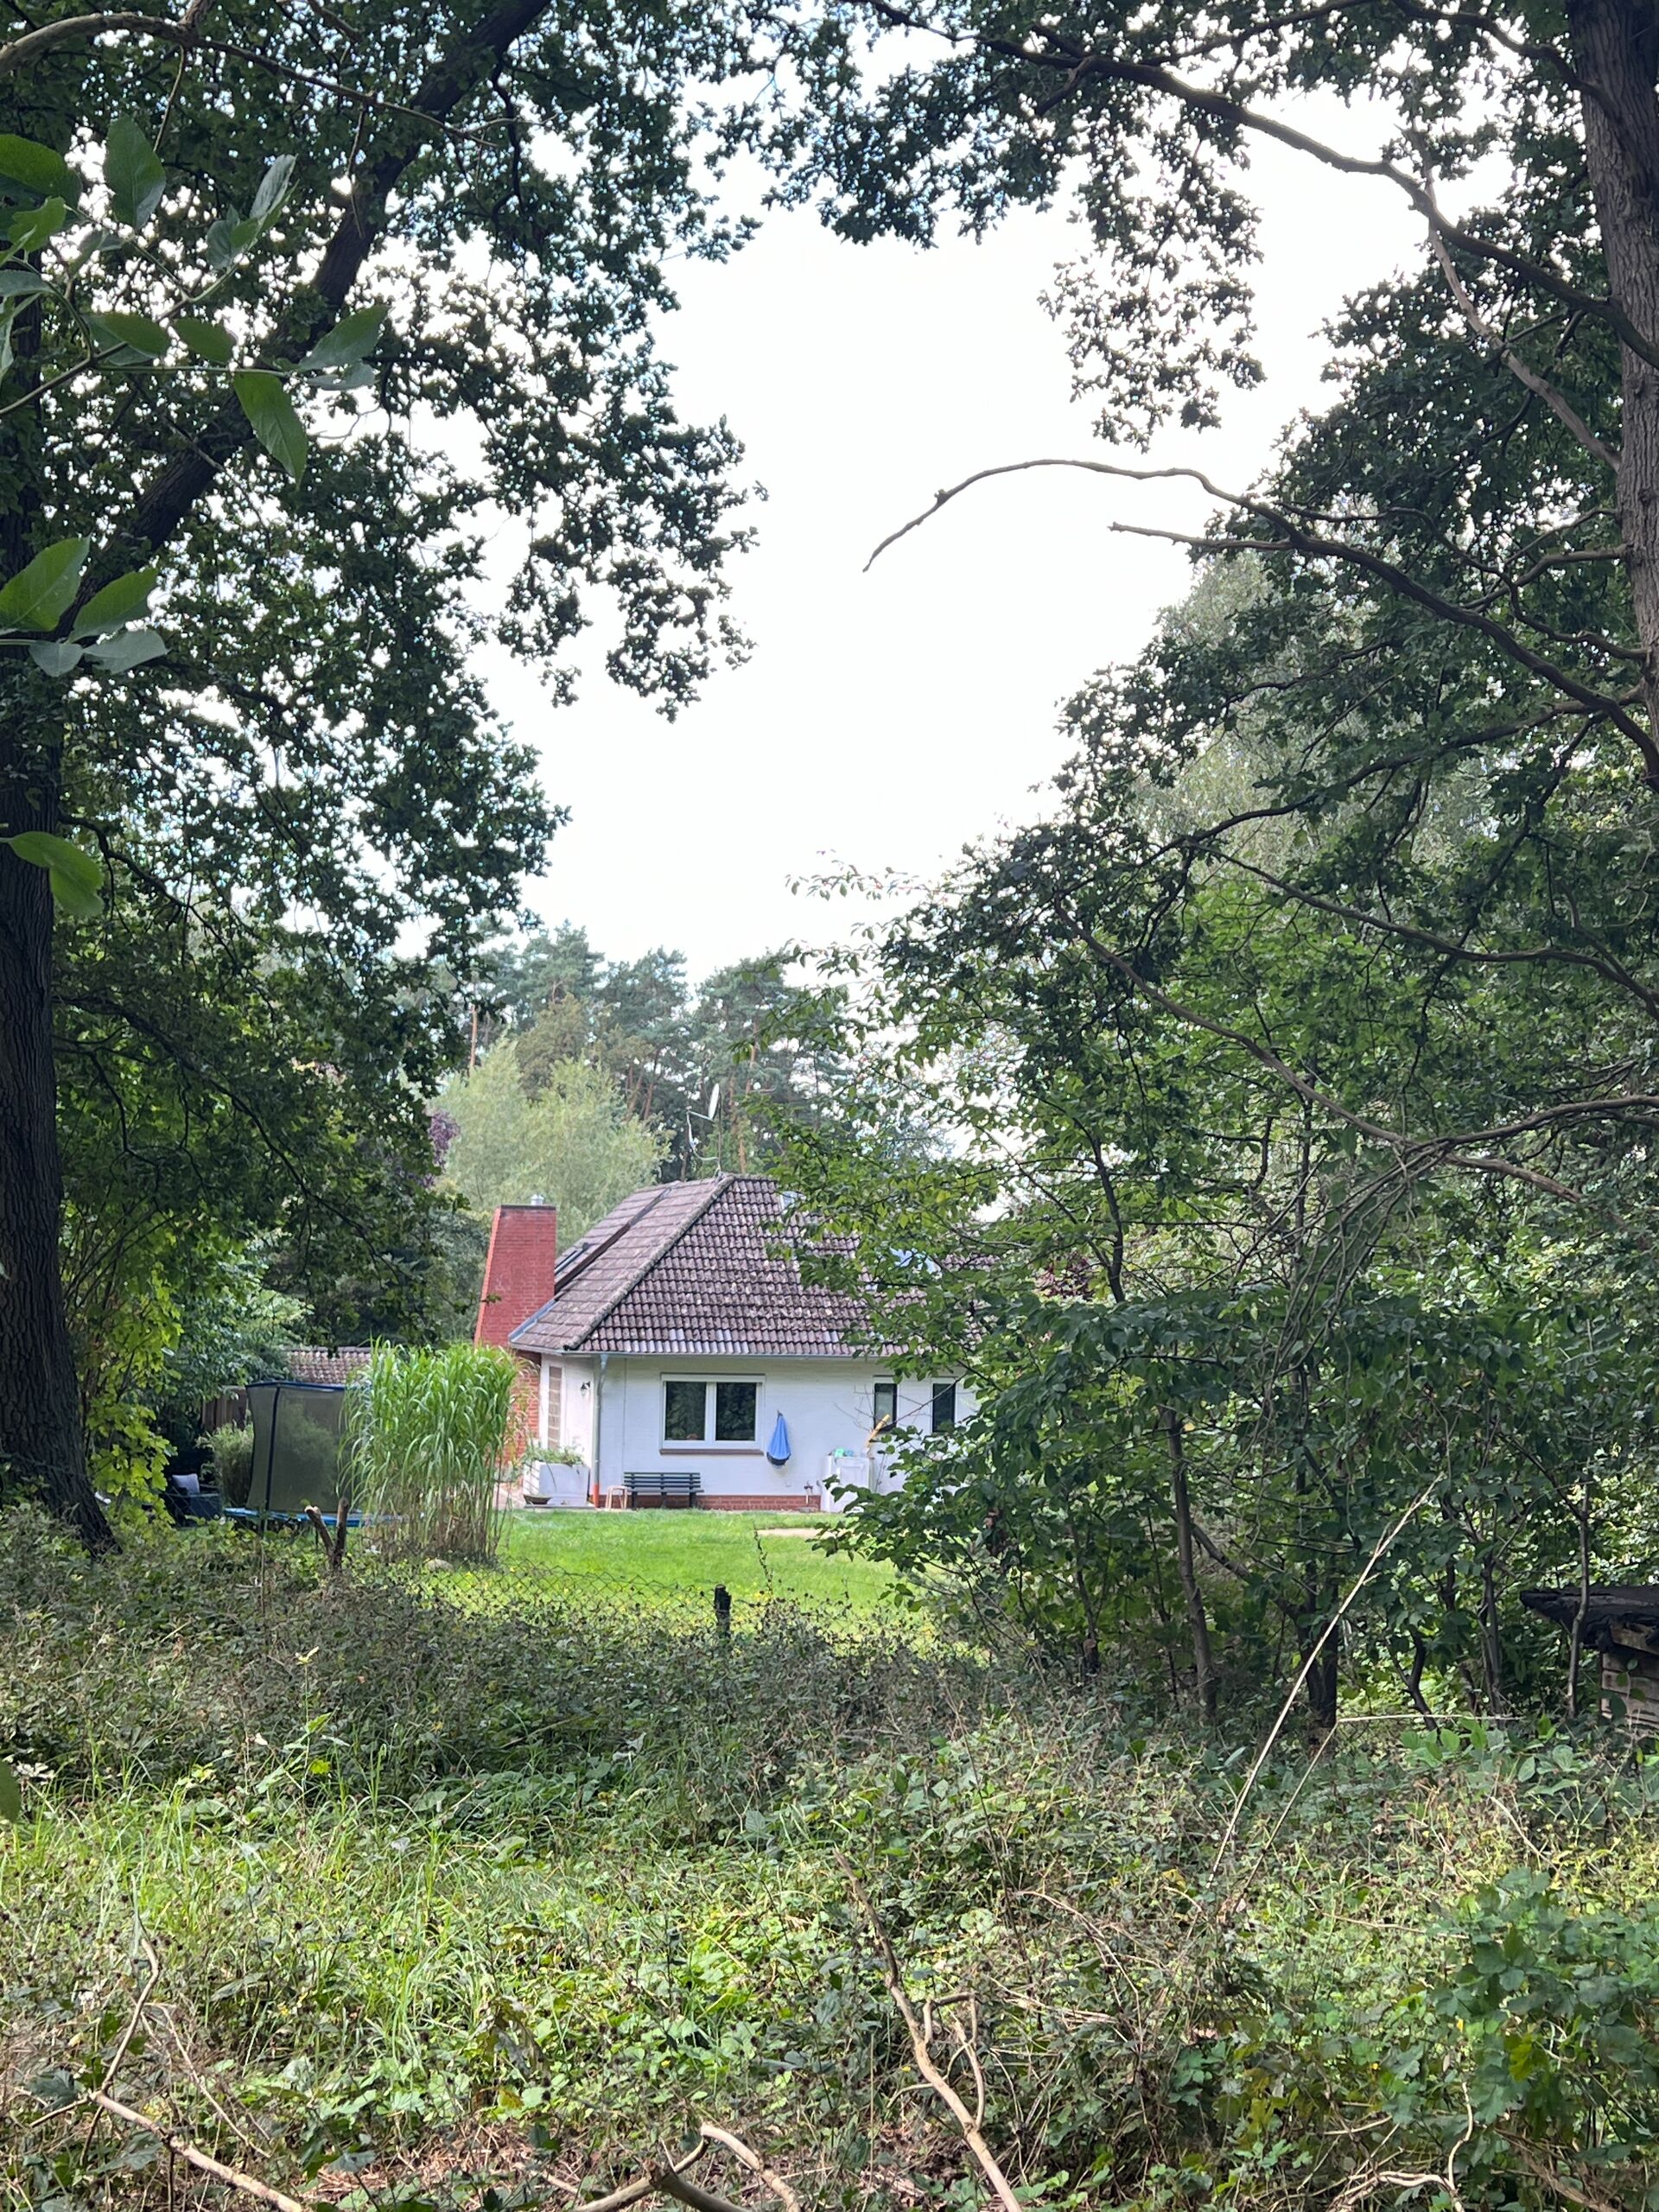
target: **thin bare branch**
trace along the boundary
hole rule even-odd
[[[1577,1100],[1539,1109],[1512,1122],[1475,1131],[1415,1138],[1358,1113],[1294,1069],[1268,1044],[1177,999],[1141,975],[1129,957],[1115,950],[1061,905],[1058,910],[1092,952],[1149,1002],[1184,1023],[1241,1048],[1306,1102],[1395,1154],[1453,1157],[1488,1172],[1512,1173],[1561,1196],[1580,1199],[1582,1195],[1517,1163],[1468,1156],[1468,1147],[1501,1141],[1567,1121],[1659,1112],[1659,1093],[1629,1093],[1605,1099]]]
[[[170,2153],[241,2194],[255,2197],[279,2212],[308,2212],[302,2202],[210,2156],[170,2128],[99,2089],[90,2093],[90,2101],[103,2112],[151,2135],[162,2143]]]
[[[141,1929],[138,1941],[149,1969],[148,1979],[134,2005],[127,2024],[105,2069],[101,2087],[106,2090],[111,2087],[147,2007],[162,1978],[161,1961],[149,1938]]]
[[[650,2177],[652,2186],[661,2193],[694,2208],[694,2212],[744,2212],[744,2208],[729,2199],[705,2190],[687,2179],[676,2168],[665,2167],[653,2171]]]
[[[132,12],[107,12],[62,17],[34,29],[0,48],[0,79],[16,73],[60,45],[87,41],[115,32],[128,32],[178,41],[189,35],[178,21]]]
[[[1582,2212],[1627,2212],[1627,2209],[1605,2195],[1587,2189],[1582,2183],[1569,2178],[1539,2158],[1535,2149],[1522,2139],[1505,2131],[1505,2139],[1520,2163],[1533,2179],[1570,2204],[1582,2209]]]
[[[700,2141],[686,2158],[625,2184],[601,2197],[579,2202],[574,2212],[622,2212],[652,2195],[660,2193],[663,2186],[658,2174],[665,2170],[677,2177],[683,2175],[705,2152],[707,2143]]]
[[[1190,466],[1144,468],[1088,458],[1045,456],[987,467],[936,493],[931,505],[887,535],[869,556],[864,572],[893,544],[933,518],[951,501],[983,481],[1040,469],[1070,469],[1135,483],[1181,480],[1195,483],[1220,504],[1255,518],[1281,534],[1276,541],[1199,536],[1167,528],[1111,523],[1117,533],[1155,537],[1206,553],[1288,551],[1312,559],[1330,559],[1358,569],[1444,620],[1485,636],[1512,660],[1576,702],[1602,715],[1628,738],[1641,756],[1647,782],[1659,790],[1659,741],[1626,710],[1638,693],[1615,695],[1602,691],[1537,653],[1508,626],[1480,608],[1447,600],[1405,569],[1363,544],[1324,535],[1285,510],[1249,495],[1227,492],[1202,471]]]
[[[708,2122],[702,2122],[699,2128],[701,2137],[723,2146],[781,2200],[787,2212],[801,2212],[799,2199],[789,2183],[765,2164],[753,2149],[741,2139],[728,2131]]]
[[[238,61],[348,102],[419,123],[451,138],[471,141],[494,135],[494,125],[488,132],[469,130],[416,107],[403,105],[365,86],[346,83],[300,67],[283,58],[233,42],[200,37],[194,20],[201,11],[194,8],[180,21],[130,12],[113,12],[60,18],[35,29],[0,48],[0,79],[16,74],[55,47],[122,32],[175,44],[187,49]]]
[[[1317,1659],[1355,1600],[1409,1522],[1432,1496],[1439,1480],[1438,1476],[1407,1507],[1378,1541],[1366,1563],[1305,1657],[1270,1730],[1248,1773],[1222,1835],[1211,1868],[1211,1878],[1219,1871],[1236,1834],[1238,1822],[1255,1783]]]
[[[1611,956],[1549,945],[1484,950],[1386,915],[1375,913],[1309,891],[1263,867],[1229,853],[1225,864],[1262,882],[1297,906],[1345,921],[1354,926],[1412,944],[1471,965],[1550,965],[1576,967],[1591,971],[1634,997],[1647,1013],[1659,1017],[1659,992],[1648,987]]]
[[[1004,2212],[1022,2212],[1017,2196],[960,2095],[932,2059],[920,2023],[906,1989],[896,1953],[872,1902],[844,1855],[837,1853],[843,1872],[875,1941],[882,1967],[884,1981],[906,2028],[917,2070],[949,2110],[968,2148]]]

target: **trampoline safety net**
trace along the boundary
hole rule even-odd
[[[250,1385],[247,1392],[254,1438],[247,1506],[254,1511],[293,1516],[309,1504],[325,1514],[334,1514],[339,1503],[339,1455],[346,1393],[344,1387],[264,1381]]]

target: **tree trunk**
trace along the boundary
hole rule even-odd
[[[52,899],[47,873],[0,845],[0,1478],[5,1491],[37,1494],[93,1550],[108,1548],[114,1538],[86,1474],[78,1379],[66,1318],[60,1273],[61,1187],[52,1034]],[[41,687],[50,681],[14,664],[3,680],[4,725],[0,728],[0,837],[57,827],[57,750],[31,745],[23,733],[38,727]]]
[[[1414,1627],[1409,1631],[1412,1648],[1411,1665],[1406,1677],[1406,1689],[1408,1700],[1418,1713],[1432,1721],[1435,1717],[1422,1694],[1421,1681],[1427,1658],[1427,1647],[1420,1632]]]
[[[1336,1727],[1338,1712],[1339,1673],[1338,1632],[1332,1634],[1320,1649],[1308,1672],[1306,1687],[1310,1716],[1321,1733],[1327,1733]],[[1324,1624],[1314,1627],[1309,1637],[1310,1645],[1317,1638]]]
[[[1217,1687],[1204,1598],[1196,1572],[1192,1516],[1181,1423],[1173,1408],[1165,1408],[1161,1415],[1171,1459],[1171,1491],[1176,1539],[1177,1563],[1192,1644],[1196,1695],[1199,1709],[1206,1721],[1215,1719]]]
[[[1659,342],[1659,11],[1652,0],[1569,0],[1567,11],[1576,64],[1585,81],[1582,110],[1587,168],[1605,257],[1610,296],[1632,326],[1648,340]],[[1659,369],[1622,345],[1622,397],[1617,499],[1642,664],[1642,688],[1650,729],[1659,745]],[[1649,754],[1647,780],[1659,785],[1659,766]]]

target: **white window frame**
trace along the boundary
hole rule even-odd
[[[758,1455],[762,1452],[764,1384],[762,1378],[750,1375],[694,1376],[664,1374],[659,1381],[659,1452],[670,1454]],[[715,1390],[720,1385],[743,1384],[755,1390],[755,1425],[753,1437],[748,1440],[716,1440],[714,1435],[715,1415]],[[702,1440],[669,1439],[666,1433],[667,1393],[671,1385],[677,1383],[701,1385],[705,1390],[703,1433]]]
[[[880,1376],[874,1378],[871,1398],[872,1434],[874,1422],[874,1390],[889,1389],[895,1395],[893,1427],[883,1432],[877,1446],[881,1449],[899,1440],[928,1434],[950,1433],[933,1429],[934,1393],[947,1388],[954,1393],[952,1427],[960,1426],[963,1417],[961,1403],[962,1379],[957,1376],[941,1376],[931,1379],[914,1378],[912,1388],[925,1395],[910,1418],[901,1417],[900,1407],[905,1384],[893,1377]]]
[[[875,1413],[875,1398],[878,1392],[891,1392],[893,1400],[893,1413],[877,1440],[879,1449],[889,1446],[900,1433],[899,1416],[899,1383],[894,1377],[877,1376],[873,1382],[870,1398],[871,1423],[870,1434],[874,1440],[878,1422],[883,1418]]]

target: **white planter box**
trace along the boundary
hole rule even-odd
[[[864,1455],[833,1452],[826,1455],[823,1464],[823,1495],[825,1510],[832,1513],[842,1511],[855,1502],[858,1493],[869,1488],[871,1481],[871,1460]]]
[[[527,1462],[520,1484],[525,1504],[566,1510],[588,1506],[590,1502],[590,1472],[585,1465],[549,1461]]]
[[[823,1460],[823,1489],[825,1510],[837,1512],[855,1503],[858,1496],[865,1491],[884,1496],[902,1488],[902,1478],[885,1453],[860,1454],[830,1452]]]

